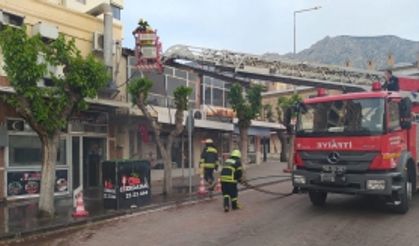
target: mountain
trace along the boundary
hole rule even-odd
[[[405,63],[415,63],[419,52],[419,42],[403,39],[396,36],[387,35],[385,36],[362,37],[350,36],[344,36],[330,37],[328,36],[314,44],[309,48],[297,53],[295,57],[291,54],[287,54],[282,57],[325,64],[345,65],[346,61],[350,61],[353,67],[362,68],[367,68],[368,61],[372,61],[376,69],[386,68],[389,54],[393,55],[396,64]],[[263,55],[268,58],[272,58],[276,57],[281,58],[276,54],[270,53]]]

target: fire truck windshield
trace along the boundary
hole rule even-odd
[[[306,110],[299,113],[297,125],[297,136],[335,136],[339,135],[344,136],[349,136],[356,135],[361,136],[382,134],[384,129],[384,107],[385,103],[383,98],[370,98],[368,99],[362,99],[339,101],[334,101],[310,104],[306,104]]]

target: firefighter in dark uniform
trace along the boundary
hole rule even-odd
[[[237,183],[242,182],[243,174],[241,162],[240,160],[241,156],[241,152],[238,150],[233,150],[229,159],[226,160],[223,167],[221,171],[221,184],[223,197],[223,201],[224,211],[227,212],[230,210],[230,203],[233,210],[239,209],[238,200],[237,202],[238,196],[238,192]]]
[[[214,187],[214,170],[218,170],[218,154],[217,150],[214,145],[212,139],[206,139],[205,142],[205,146],[203,150],[201,155],[200,166],[203,170],[204,177],[205,181],[209,184],[209,190],[212,191]]]

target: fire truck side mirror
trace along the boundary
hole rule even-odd
[[[400,119],[401,119],[400,124],[401,122],[401,128],[404,129],[410,129],[412,124],[412,120],[411,107],[412,104],[410,99],[408,98],[404,98],[400,101],[399,105]]]

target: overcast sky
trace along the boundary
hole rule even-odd
[[[134,41],[131,33],[138,23],[139,18],[145,18],[153,28],[157,29],[165,50],[174,44],[181,44],[259,54],[267,52],[287,53],[293,51],[293,11],[321,5],[319,10],[297,14],[297,52],[309,47],[317,41],[327,36],[347,35],[364,36],[387,35],[394,35],[415,41],[419,41],[419,0],[125,0],[125,5],[122,14],[125,35],[124,46],[133,49]]]

